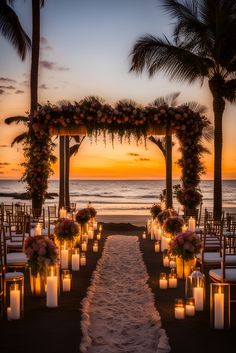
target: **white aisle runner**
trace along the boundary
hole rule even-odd
[[[139,246],[138,237],[134,236],[115,235],[109,236],[106,242],[102,256],[98,263],[93,275],[91,285],[88,290],[87,296],[82,303],[82,321],[81,323],[83,336],[80,348],[81,352],[96,353],[159,353],[170,352],[167,336],[161,326],[160,316],[155,307],[152,292],[147,284],[148,276]]]

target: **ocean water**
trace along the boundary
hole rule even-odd
[[[70,194],[71,202],[77,202],[77,208],[83,208],[90,201],[98,211],[100,215],[148,215],[150,206],[159,200],[159,195],[165,186],[165,180],[70,180]],[[236,208],[236,180],[223,180],[223,208]],[[6,194],[13,192],[18,192],[20,193],[25,191],[24,184],[14,180],[0,180],[0,192]],[[213,181],[202,181],[200,186],[203,194],[203,207],[212,208],[213,204]],[[59,180],[49,180],[49,192],[59,193]],[[0,198],[0,202],[18,202],[10,197],[5,196]],[[58,203],[58,196],[51,200],[46,200],[46,204],[54,204]],[[181,206],[174,199],[174,204],[175,208],[181,210]],[[178,184],[178,181],[174,181],[173,184]]]

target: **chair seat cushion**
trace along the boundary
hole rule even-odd
[[[217,264],[221,262],[222,258],[220,254],[221,253],[215,252],[204,252],[204,262],[207,263],[217,263]],[[197,257],[198,259],[202,260],[202,254],[198,254]]]
[[[6,280],[13,280],[15,278],[24,278],[24,274],[21,272],[7,272],[5,275]]]
[[[223,279],[222,269],[214,269],[209,271],[209,275],[213,280],[218,281],[222,281]],[[226,279],[225,277],[226,282],[232,282],[230,283],[236,282],[236,268],[231,268],[233,269],[226,269]]]
[[[22,252],[14,252],[12,253],[8,253],[7,256],[7,265],[21,265],[19,264],[25,265],[27,263],[27,259],[26,255]]]

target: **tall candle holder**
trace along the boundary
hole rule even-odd
[[[205,276],[204,274],[200,272],[200,268],[195,268],[193,272],[186,278],[185,287],[185,294],[186,298],[190,298],[193,297],[195,301],[195,305],[196,311],[203,311],[205,306]]]
[[[80,267],[80,252],[78,248],[74,248],[72,254],[72,271],[79,271]]]
[[[58,270],[57,266],[49,266],[47,276],[47,283],[46,302],[46,306],[49,308],[56,308],[58,305],[59,285],[58,274]]]
[[[61,275],[62,291],[65,292],[70,292],[71,290],[71,284],[72,276],[70,270],[63,270]]]
[[[12,279],[7,279],[6,284],[6,289],[5,296],[7,311],[7,316],[8,320],[18,320],[23,318],[24,314],[24,275],[22,274],[16,275],[12,274],[14,275]]]
[[[230,285],[226,283],[211,283],[210,286],[210,316],[211,328],[219,330],[229,329],[230,327]]]

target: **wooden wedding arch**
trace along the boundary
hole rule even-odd
[[[134,137],[137,142],[141,139],[146,139],[148,135],[168,135],[175,134],[179,140],[181,155],[178,163],[182,170],[181,175],[182,186],[177,195],[180,202],[185,208],[194,208],[201,202],[201,195],[198,188],[201,174],[204,170],[201,159],[204,148],[202,144],[202,131],[210,124],[205,116],[191,110],[188,106],[170,107],[164,104],[160,106],[150,105],[142,107],[131,101],[120,101],[114,106],[105,103],[101,99],[94,97],[89,97],[77,102],[60,106],[50,105],[40,106],[38,110],[29,116],[29,132],[27,141],[24,149],[25,159],[24,165],[25,171],[22,179],[27,183],[29,193],[32,199],[32,209],[41,209],[46,193],[48,185],[48,179],[52,173],[50,158],[54,148],[51,137],[55,135],[62,136],[86,135],[93,139],[103,134],[104,140],[108,134],[113,140],[116,135],[122,140]]]

